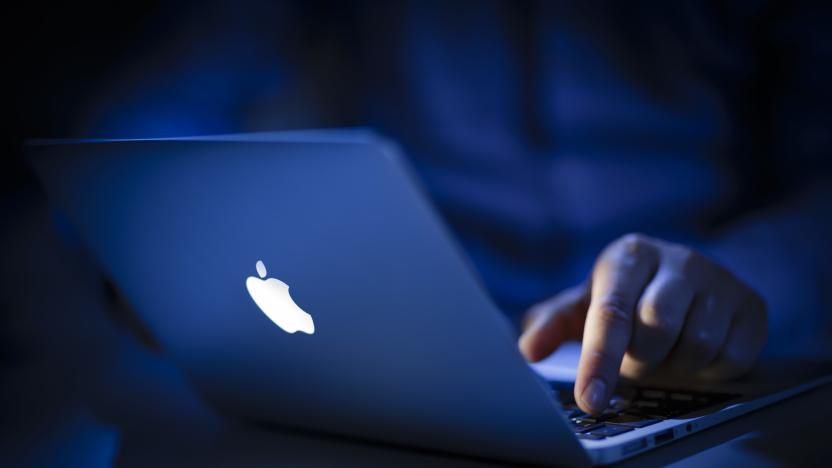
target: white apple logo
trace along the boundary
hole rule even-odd
[[[289,293],[289,286],[276,278],[262,279],[266,277],[267,271],[263,262],[259,259],[256,264],[256,269],[260,278],[249,276],[246,281],[246,287],[253,300],[265,315],[283,330],[289,333],[300,331],[309,334],[313,334],[315,330],[314,323],[311,315],[302,310],[292,299]]]

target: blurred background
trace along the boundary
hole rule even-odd
[[[27,299],[44,273],[71,265],[95,271],[51,215],[38,184],[19,156],[23,139],[42,137],[160,137],[320,127],[371,127],[401,144],[442,215],[472,259],[492,296],[516,323],[529,306],[585,279],[596,255],[609,242],[632,230],[690,245],[713,257],[763,294],[772,312],[769,353],[819,353],[829,341],[832,273],[832,115],[832,13],[825,2],[749,1],[740,2],[490,1],[357,2],[335,1],[145,1],[135,2],[48,4],[26,2],[7,7],[6,68],[10,106],[5,152],[0,159],[0,219],[3,229],[3,366],[12,370],[53,348],[66,352],[10,392],[48,383],[43,374],[61,367],[60,389],[76,370],[87,377],[122,366],[116,358],[98,367],[81,358],[124,346],[136,352],[143,338],[118,326],[124,319],[78,307],[80,316],[27,314]],[[65,364],[75,355],[83,372]],[[54,252],[31,242],[42,237]],[[100,389],[113,388],[105,378]]]
[[[473,258],[494,298],[514,317],[536,302],[584,279],[598,250],[615,238],[631,230],[700,247],[766,294],[773,305],[806,308],[829,303],[816,286],[830,277],[819,256],[829,237],[830,60],[829,7],[801,2],[702,2],[618,4],[611,2],[331,2],[208,1],[17,6],[9,40],[12,112],[10,145],[2,159],[4,200],[35,184],[17,154],[23,137],[155,137],[320,127],[369,126],[401,143],[445,218]],[[816,323],[803,321],[804,331],[814,330]]]

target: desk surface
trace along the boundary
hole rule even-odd
[[[140,373],[125,372],[122,391],[107,392],[105,388],[90,389],[98,400],[95,405],[82,404],[74,390],[58,396],[53,393],[47,402],[41,397],[54,389],[32,388],[34,381],[44,384],[39,368],[19,369],[3,376],[3,382],[12,382],[12,388],[6,387],[3,414],[15,414],[14,432],[5,431],[0,462],[4,466],[107,466],[113,461],[123,466],[329,466],[335,463],[341,466],[426,466],[468,467],[499,465],[490,462],[316,435],[238,425],[222,419],[196,401],[184,405],[179,398],[188,396],[187,386],[177,378],[175,369],[160,360],[153,370],[156,376],[165,376],[171,385],[166,389],[146,381]],[[788,400],[630,460],[624,465],[739,466],[823,465],[831,453],[826,423],[831,415],[832,386],[825,386],[793,399]],[[61,382],[50,382],[60,388]]]
[[[175,366],[162,355],[150,351],[114,322],[101,300],[82,292],[92,287],[85,273],[91,268],[81,256],[68,251],[43,230],[44,213],[31,212],[0,246],[4,261],[0,266],[0,298],[5,309],[0,335],[0,350],[6,358],[0,361],[0,466],[108,466],[114,462],[124,466],[419,466],[494,466],[498,463],[324,436],[244,425],[224,419],[203,404]],[[832,451],[826,421],[832,420],[832,385],[828,385],[632,459],[624,465],[739,466],[824,465]],[[53,290],[55,284],[63,285],[60,293]]]

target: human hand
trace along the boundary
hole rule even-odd
[[[530,362],[538,361],[549,355],[564,341],[582,339],[582,349],[574,391],[576,403],[586,412],[597,414],[607,406],[620,373],[629,378],[639,378],[655,371],[664,371],[718,380],[740,376],[750,369],[763,347],[767,336],[767,314],[764,301],[758,294],[717,263],[686,247],[637,234],[628,234],[610,244],[598,257],[589,282],[567,290],[531,308],[526,317],[524,331],[519,341],[519,349]]]

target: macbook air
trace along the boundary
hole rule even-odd
[[[110,277],[165,353],[179,365],[205,400],[230,417],[258,423],[344,435],[355,438],[513,462],[566,465],[607,464],[653,449],[831,380],[827,367],[763,360],[747,378],[723,385],[688,382],[622,382],[604,415],[585,415],[572,400],[569,353],[575,354],[578,346],[566,347],[549,360],[530,367],[518,353],[516,332],[490,298],[395,145],[367,131],[320,130],[168,139],[29,141],[27,155],[56,209],[68,218],[102,269]]]

